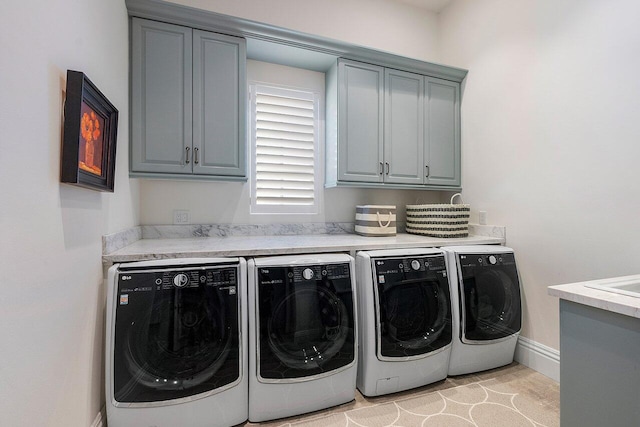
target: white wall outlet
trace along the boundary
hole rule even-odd
[[[187,210],[174,210],[173,213],[173,224],[189,224],[190,222],[190,212]]]
[[[478,214],[478,223],[481,225],[487,225],[487,212],[485,211],[479,211]]]

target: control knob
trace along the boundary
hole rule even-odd
[[[419,270],[420,266],[420,262],[417,260],[412,260],[411,263],[411,268],[414,270]]]
[[[314,273],[312,269],[308,268],[307,268],[303,270],[302,274],[304,278],[304,279],[309,280],[313,278],[314,277]]]
[[[173,282],[175,286],[181,288],[187,285],[189,281],[188,277],[185,273],[180,273],[173,277]]]
[[[497,263],[497,260],[495,256],[494,255],[490,255],[488,258],[488,260],[489,264],[494,265]]]

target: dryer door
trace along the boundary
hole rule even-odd
[[[240,363],[238,299],[238,266],[209,266],[203,267],[183,267],[178,269],[134,270],[122,269],[118,275],[113,362],[113,386],[115,405],[132,406],[148,406],[148,402],[165,402],[201,394],[207,395],[231,386],[240,380]]]
[[[258,380],[265,382],[276,382],[288,379],[329,375],[333,371],[351,365],[355,359],[354,315],[350,263],[328,265],[260,267],[258,271],[257,293],[258,319]]]
[[[515,260],[514,253],[496,253],[494,254],[459,254],[458,258],[461,276],[461,296],[460,300],[462,321],[461,334],[463,343],[476,343],[505,338],[520,331],[521,325],[520,285]]]
[[[378,359],[383,360],[391,360],[395,358],[420,357],[443,348],[452,342],[451,324],[451,304],[445,260],[443,254],[433,256],[418,256],[414,258],[372,258],[375,277],[375,299],[377,319],[377,337]]]

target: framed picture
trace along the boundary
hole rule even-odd
[[[82,72],[67,70],[66,99],[64,109],[64,131],[62,149],[61,176],[61,182],[101,191],[114,192],[115,161],[118,111],[113,105]]]

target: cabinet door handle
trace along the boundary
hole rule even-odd
[[[428,165],[424,166],[426,167],[426,177],[429,177],[430,170]]]
[[[390,167],[388,162],[385,162],[386,168],[386,175],[390,175],[389,174]]]
[[[384,173],[384,169],[383,162],[379,162],[380,166],[380,175],[383,175]]]
[[[198,164],[199,163],[199,159],[198,152],[199,154],[199,149],[200,148],[196,147],[194,149],[194,164]]]
[[[186,147],[186,151],[185,164],[189,164],[190,162],[190,147]]]

